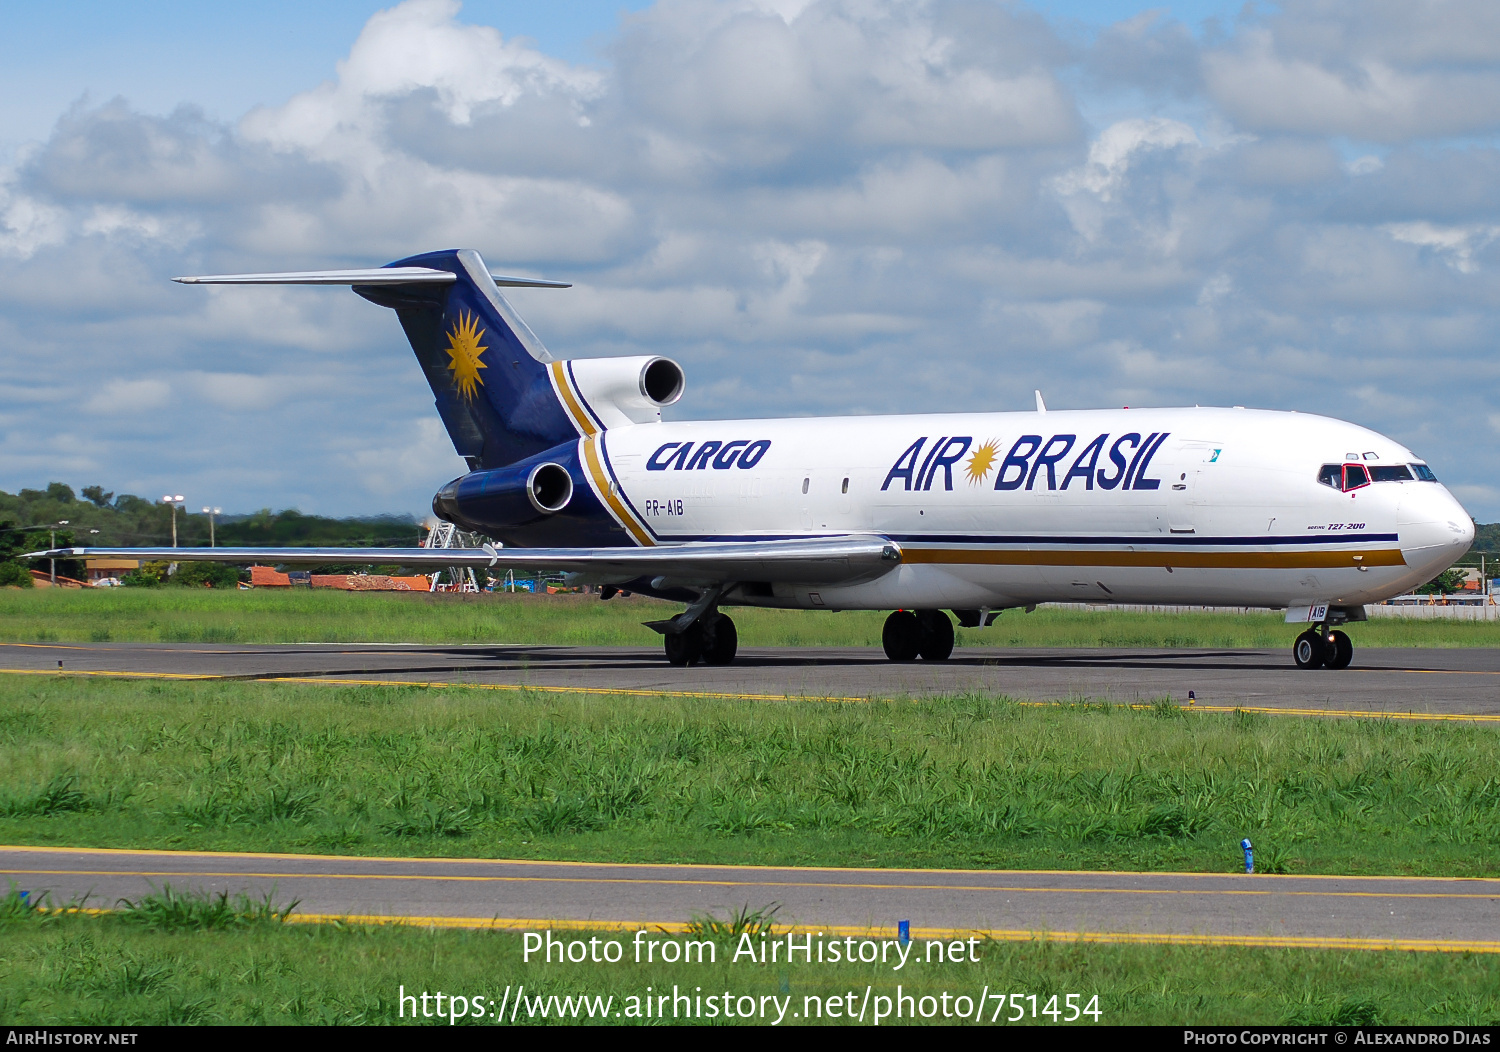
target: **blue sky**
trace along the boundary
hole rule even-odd
[[[1485,456],[1500,438],[1500,149],[1500,6],[1486,0],[1285,0],[1280,4],[950,0],[661,0],[651,4],[412,0],[399,4],[266,2],[0,5],[0,489],[63,482],[140,493],[175,491],[237,512],[267,505],[333,513],[424,510],[434,488],[460,470],[395,323],[355,297],[318,290],[188,290],[165,280],[174,273],[373,264],[449,243],[475,246],[495,266],[573,280],[568,293],[517,291],[516,305],[559,356],[667,352],[688,369],[682,417],[1025,408],[1037,386],[1054,406],[1245,404],[1342,416],[1390,434],[1426,455],[1481,521],[1500,519],[1500,493]]]

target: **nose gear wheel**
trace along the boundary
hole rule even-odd
[[[1314,628],[1300,634],[1294,642],[1293,651],[1294,661],[1298,668],[1305,669],[1327,668],[1337,670],[1346,668],[1352,663],[1353,645],[1347,634],[1341,631]]]

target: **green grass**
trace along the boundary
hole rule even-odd
[[[980,962],[890,969],[872,965],[734,964],[720,951],[714,964],[634,964],[625,935],[598,933],[627,944],[623,963],[566,965],[523,961],[521,936],[515,933],[442,931],[397,927],[305,926],[263,921],[228,930],[203,926],[144,927],[127,916],[44,916],[0,909],[0,1018],[10,1025],[293,1024],[400,1024],[398,995],[443,992],[477,999],[482,1011],[524,985],[528,1005],[540,995],[612,997],[615,1011],[644,996],[646,989],[789,998],[787,1015],[805,1010],[808,996],[827,998],[872,987],[875,996],[914,995],[979,997],[985,990],[1037,994],[1039,1010],[1053,994],[1082,993],[1081,1006],[1097,995],[1103,1024],[1493,1024],[1500,1019],[1500,957],[1476,955],[1007,943],[979,945]],[[588,940],[591,933],[565,933],[564,940]]]
[[[1187,713],[1167,703],[1143,711],[1088,704],[1035,708],[983,695],[870,703],[767,703],[395,687],[350,687],[232,682],[189,683],[0,677],[0,842],[86,846],[776,864],[1233,871],[1241,864],[1238,841],[1249,835],[1263,870],[1484,875],[1500,874],[1500,733],[1488,726]]]
[[[500,643],[659,647],[660,638],[640,622],[664,617],[681,607],[637,597],[600,602],[597,597],[372,593],[264,589],[248,592],[169,588],[165,589],[38,590],[0,589],[0,642],[189,642],[222,643],[339,642]],[[1161,614],[1113,612],[1083,607],[1044,607],[1031,614],[1008,610],[987,630],[958,630],[958,646],[1288,648],[1295,631],[1277,614]],[[838,613],[734,608],[741,646],[879,646],[885,612],[850,611]],[[1350,627],[1358,647],[1500,646],[1500,622],[1382,619]]]

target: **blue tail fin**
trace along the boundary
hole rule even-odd
[[[367,299],[395,310],[435,397],[436,406],[458,453],[468,461],[471,471],[510,465],[579,435],[558,398],[546,366],[554,359],[507,302],[476,251],[464,249],[426,253],[390,263],[389,268],[417,267],[454,273],[453,283],[354,285],[354,290]]]

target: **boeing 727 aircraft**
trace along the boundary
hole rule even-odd
[[[476,251],[451,249],[407,258],[377,269],[177,278],[187,284],[346,284],[364,298],[395,311],[435,395],[437,410],[469,472],[439,488],[432,505],[439,518],[498,541],[479,549],[62,549],[45,556],[489,567],[566,571],[610,597],[622,589],[688,605],[682,613],[650,624],[664,636],[666,658],[675,665],[732,662],[738,638],[725,606],[894,610],[884,625],[884,649],[892,661],[946,660],[955,641],[950,609],[966,627],[987,626],[999,611],[1047,602],[1216,605],[1286,609],[1288,621],[1310,625],[1294,641],[1293,656],[1299,668],[1348,667],[1353,647],[1339,625],[1366,619],[1365,604],[1408,591],[1450,566],[1473,542],[1473,521],[1420,457],[1396,442],[1357,425],[1318,416],[1237,408],[1132,409],[1047,412],[1038,393],[1035,412],[662,422],[659,411],[683,396],[684,371],[663,356],[555,360],[507,302],[501,286],[568,287],[560,283],[492,275]]]

